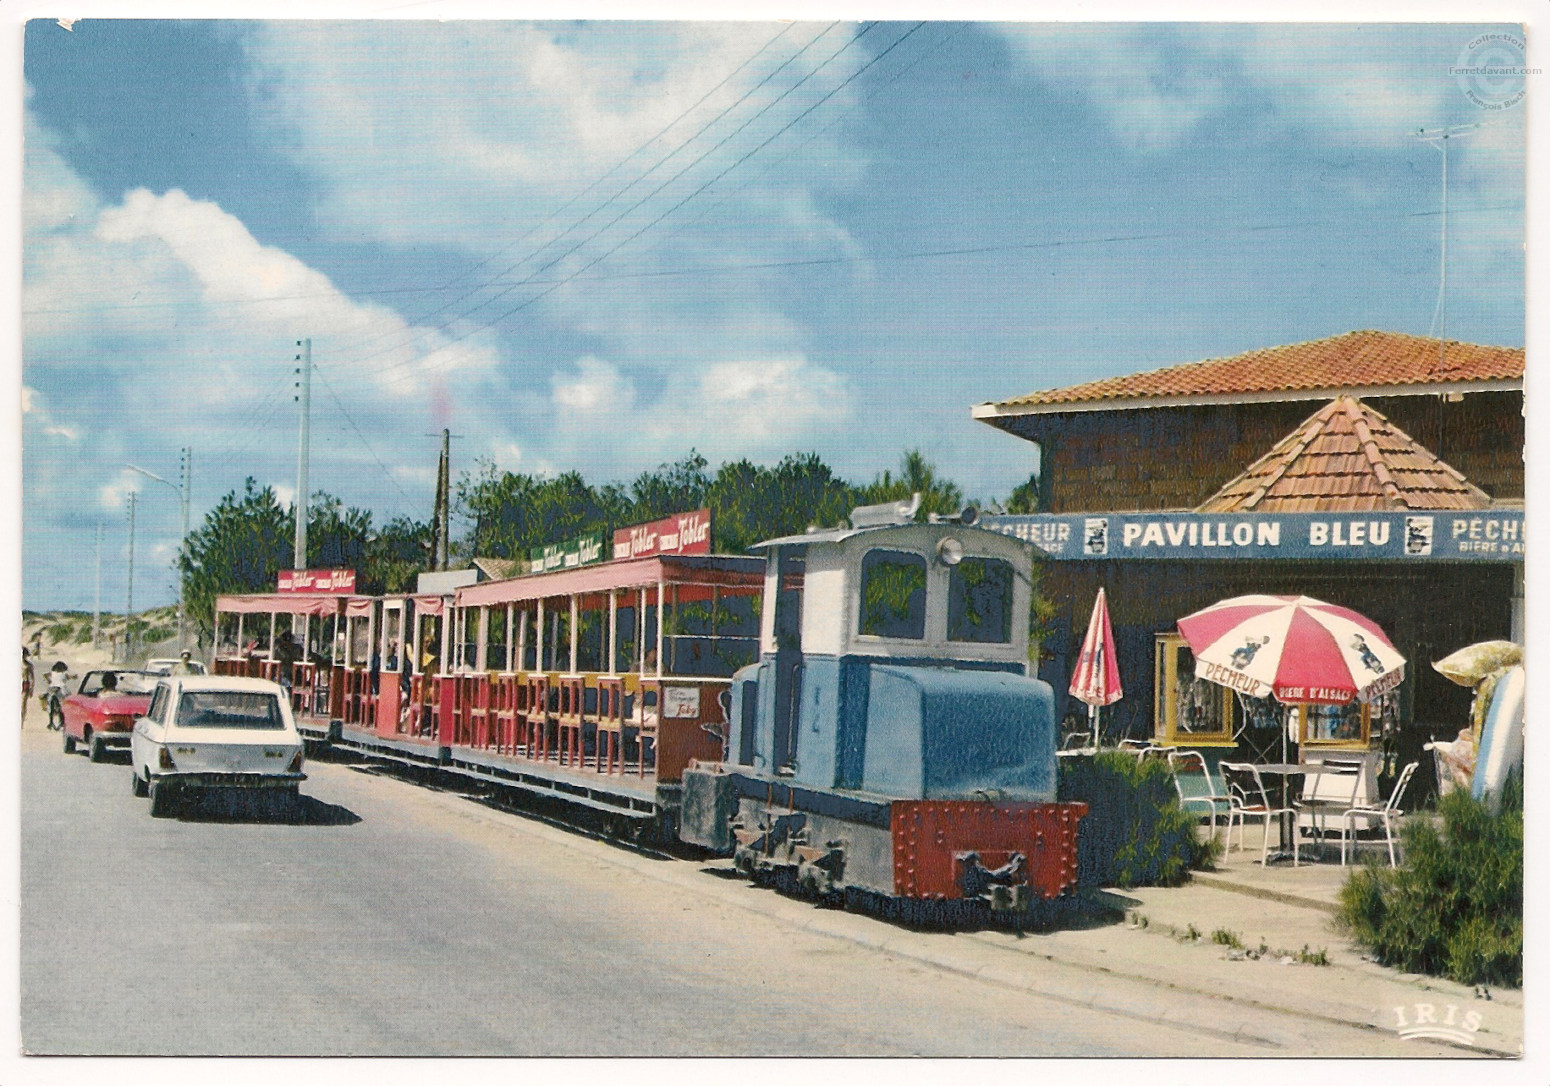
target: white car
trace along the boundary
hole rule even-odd
[[[174,674],[176,666],[184,662],[177,658],[154,658],[147,661],[144,670],[158,675],[169,676]],[[191,659],[185,663],[193,675],[203,675],[207,673],[206,668],[203,662]]]
[[[134,794],[151,798],[151,815],[166,816],[176,796],[212,789],[280,789],[296,796],[305,777],[303,741],[296,729],[289,700],[281,686],[267,680],[217,676],[173,676],[158,681],[147,714],[136,721],[130,742]]]

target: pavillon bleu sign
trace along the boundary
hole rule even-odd
[[[1057,560],[1150,559],[1271,559],[1523,562],[1526,551],[1522,510],[1489,510],[1476,512],[1227,514],[1173,513],[1051,514],[983,517],[982,526],[1030,542]]]

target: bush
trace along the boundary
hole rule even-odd
[[[1417,819],[1403,827],[1404,865],[1392,870],[1372,863],[1352,874],[1341,889],[1341,916],[1357,940],[1371,948],[1379,962],[1408,971],[1443,976],[1463,984],[1522,985],[1523,793],[1521,778],[1513,778],[1503,792],[1500,814],[1494,815],[1464,792],[1456,791],[1440,800],[1441,830],[1430,820]]]
[[[1059,799],[1088,803],[1089,811],[1078,831],[1078,885],[1127,887],[1149,885],[1178,885],[1187,879],[1190,868],[1208,866],[1215,855],[1215,843],[1198,841],[1195,815],[1181,808],[1170,768],[1166,763],[1111,751],[1088,757],[1059,759]]]

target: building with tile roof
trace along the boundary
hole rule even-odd
[[[1340,512],[1455,509],[1472,510],[1489,508],[1491,498],[1377,412],[1347,395],[1331,401],[1197,508],[1199,512]]]
[[[1039,475],[1039,513],[987,517],[984,524],[1042,546],[1049,555],[1040,590],[1056,611],[1045,629],[1039,674],[1063,696],[1097,588],[1106,588],[1126,696],[1110,713],[1109,736],[1166,738],[1177,743],[1178,721],[1213,704],[1233,722],[1233,739],[1189,741],[1211,751],[1209,757],[1252,757],[1268,748],[1256,745],[1255,713],[1219,689],[1192,679],[1191,660],[1174,633],[1177,619],[1222,599],[1253,593],[1305,595],[1348,606],[1378,622],[1408,661],[1407,678],[1380,714],[1375,734],[1386,738],[1366,754],[1372,777],[1422,759],[1422,795],[1430,764],[1420,747],[1432,735],[1453,735],[1467,716],[1469,691],[1443,680],[1427,665],[1464,645],[1494,638],[1522,638],[1525,351],[1366,331],[1016,396],[973,408],[974,418],[1038,445],[1030,465]],[[1274,745],[1275,727],[1256,742]]]
[[[1358,397],[1497,501],[1523,499],[1523,348],[1476,345],[1387,332],[1358,331],[1332,337],[1041,391],[973,407],[973,418],[1036,444],[1041,510],[1069,513],[1086,509],[1190,509],[1199,505],[1306,418],[1307,402]]]

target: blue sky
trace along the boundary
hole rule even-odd
[[[296,471],[295,340],[310,336],[315,364],[311,484],[386,518],[430,516],[439,428],[453,429],[454,472],[485,458],[506,469],[622,481],[697,447],[712,463],[816,450],[844,477],[867,480],[916,446],[976,498],[1004,498],[1034,468],[1031,447],[969,419],[970,405],[1071,382],[1368,328],[1428,334],[1437,303],[1440,154],[1412,136],[1416,127],[1493,122],[1450,147],[1449,336],[1486,344],[1524,344],[1524,108],[1484,111],[1447,70],[1488,26],[762,22],[83,21],[68,29],[43,19],[26,26],[22,298],[23,606],[91,608],[96,524],[104,525],[103,600],[122,607],[126,492],[137,489],[136,606],[173,600],[177,496],[124,464],[176,478],[180,447],[194,448],[193,520],[249,475],[290,497]]]

